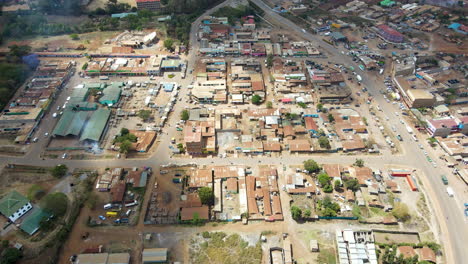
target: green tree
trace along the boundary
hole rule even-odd
[[[198,194],[202,203],[202,204],[209,205],[213,205],[214,203],[214,195],[212,189],[208,187],[203,187],[198,190]]]
[[[320,136],[318,140],[320,147],[328,149],[332,148],[331,147],[330,143],[327,137],[325,136]]]
[[[1,246],[2,248],[6,248],[9,247],[9,240],[2,240],[1,242]]]
[[[173,51],[174,40],[170,38],[169,38],[165,40],[164,43],[164,47],[169,50],[172,51]]]
[[[45,191],[40,185],[34,184],[28,189],[27,196],[27,198],[30,200],[34,201],[35,200],[39,200],[45,195]]]
[[[266,103],[266,107],[269,109],[273,108],[273,103],[271,101],[267,101]]]
[[[406,221],[410,219],[411,217],[408,206],[405,204],[400,202],[396,202],[394,206],[392,212],[393,216],[399,220],[404,221]]]
[[[182,111],[180,116],[181,120],[187,121],[189,118],[189,112],[188,110],[184,110]]]
[[[68,167],[66,165],[62,164],[58,165],[56,165],[51,171],[53,177],[57,178],[61,178],[61,177],[65,176],[68,170]]]
[[[290,210],[291,210],[292,218],[297,221],[302,219],[302,210],[298,207],[296,206],[292,206]]]
[[[326,185],[330,184],[331,178],[332,177],[330,177],[325,173],[320,173],[317,177],[319,183],[322,187]]]
[[[364,160],[362,159],[356,159],[353,165],[359,167],[364,167]]]
[[[48,217],[43,217],[40,221],[39,225],[41,230],[44,231],[49,231],[54,227],[54,223],[53,223],[52,219],[46,218]]]
[[[336,217],[337,215],[337,213],[333,210],[330,208],[324,208],[326,209],[322,210],[322,216],[329,217]]]
[[[332,114],[331,113],[329,114],[328,115],[329,122],[333,123],[335,120]]]
[[[12,264],[17,263],[17,262],[22,256],[22,252],[19,250],[15,248],[5,248],[7,249],[3,250],[1,257],[0,264]]]
[[[258,95],[254,94],[256,95],[253,95],[251,100],[253,104],[259,105],[261,102],[262,98]]]
[[[330,184],[325,184],[327,185],[323,186],[323,191],[326,193],[332,193],[333,191],[333,186]]]
[[[298,102],[297,105],[302,108],[304,109],[307,108],[307,104],[306,104],[303,102]]]
[[[310,209],[306,209],[304,212],[304,218],[310,218],[311,214],[311,210]]]
[[[336,191],[340,190],[341,186],[341,181],[337,179],[334,181],[334,188]]]
[[[304,169],[308,171],[310,173],[314,173],[320,171],[321,168],[320,167],[318,164],[318,163],[311,159],[304,161],[303,166],[304,164]]]
[[[129,129],[128,129],[124,127],[125,128],[122,128],[120,132],[121,136],[124,136],[130,133]]]
[[[318,105],[317,103],[317,109],[320,111],[324,110],[323,109],[323,104],[319,103]]]
[[[79,35],[75,33],[71,34],[70,33],[70,38],[73,40],[79,40]]]
[[[119,152],[122,153],[127,154],[130,150],[132,146],[132,142],[129,140],[126,140],[122,141],[119,147]]]
[[[267,57],[267,61],[266,63],[268,68],[271,68],[273,66],[273,62],[274,56],[271,54],[270,53]]]
[[[58,192],[54,192],[56,193],[51,193],[46,195],[41,201],[41,208],[50,213],[56,218],[58,218],[64,215],[67,210],[68,203],[68,199],[67,197],[64,193]]]
[[[346,179],[348,180],[344,180],[344,184],[346,188],[353,191],[354,192],[356,192],[360,187],[359,183],[357,179]]]
[[[148,120],[150,117],[152,112],[149,110],[141,110],[138,112],[138,116],[144,121]]]

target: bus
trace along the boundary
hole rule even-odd
[[[110,212],[106,212],[106,216],[109,217],[115,217],[119,214],[118,213],[113,211],[108,211]]]

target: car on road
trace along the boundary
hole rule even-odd
[[[422,144],[418,144],[419,148],[422,149],[423,149],[423,145]]]
[[[58,112],[59,109],[60,110],[61,107],[59,106],[56,108]]]
[[[33,140],[33,142],[37,142],[38,141],[38,137],[35,137]]]
[[[52,117],[55,118],[57,117],[57,113],[53,113]]]
[[[62,155],[62,159],[68,158],[67,157],[67,153],[65,153]]]
[[[106,217],[105,217],[101,215],[97,216],[99,217],[99,219],[104,221],[105,219],[106,221]]]
[[[448,185],[448,180],[446,176],[447,175],[443,175],[442,174],[441,179],[444,185]]]
[[[49,133],[46,132],[44,135],[44,137],[48,137]]]
[[[434,162],[432,162],[432,166],[435,168],[437,168],[437,164]]]

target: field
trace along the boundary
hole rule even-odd
[[[58,181],[57,179],[53,178],[49,170],[49,168],[45,167],[23,166],[16,165],[13,168],[5,167],[2,172],[0,179],[0,196],[14,189],[15,189],[21,193],[27,193],[27,191],[32,184],[37,184],[41,186],[46,191],[54,186]]]

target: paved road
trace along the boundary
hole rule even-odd
[[[383,111],[390,119],[387,123],[396,127],[398,134],[402,135],[406,139],[404,143],[405,147],[405,155],[398,157],[385,157],[387,163],[398,163],[412,166],[421,169],[425,176],[424,182],[429,182],[428,191],[434,195],[431,197],[441,226],[441,240],[446,250],[447,263],[464,263],[464,260],[468,259],[468,252],[462,245],[468,245],[468,228],[461,207],[462,202],[456,197],[451,199],[446,193],[445,186],[441,185],[440,175],[447,173],[439,165],[436,169],[430,165],[415,141],[411,140],[405,126],[399,122],[401,116],[394,113],[398,111],[395,106],[388,104],[380,93],[380,91],[385,89],[375,76],[368,76],[366,72],[361,72],[360,74],[363,78],[362,84],[373,94],[374,100],[374,104],[379,105]],[[272,11],[270,7],[260,0],[251,0],[266,12],[266,17],[271,18],[280,23],[286,28],[299,34],[305,38],[321,45],[321,51],[325,51],[330,54],[330,60],[348,66],[354,66],[355,69],[359,69],[357,64],[352,61],[349,56],[341,55],[340,50],[323,41],[319,36],[308,33],[304,33],[301,28],[289,20]],[[453,179],[453,182],[457,181],[462,184],[459,179]],[[344,162],[343,158],[340,158],[340,162]]]
[[[384,88],[382,84],[375,76],[369,76],[362,71],[363,84],[375,98],[374,103],[380,106],[385,114],[390,118],[389,125],[397,127],[397,132],[405,138],[405,153],[400,155],[380,156],[361,155],[357,156],[343,156],[338,154],[324,155],[285,155],[281,157],[244,157],[224,159],[215,157],[210,159],[202,158],[194,159],[186,158],[172,159],[169,151],[170,139],[176,132],[174,124],[179,118],[180,113],[187,104],[187,89],[181,89],[179,96],[182,98],[182,102],[178,102],[162,135],[158,136],[159,144],[152,156],[147,159],[89,160],[42,160],[39,155],[45,143],[33,144],[29,153],[24,157],[0,157],[0,163],[4,164],[9,163],[25,164],[47,166],[53,166],[57,164],[65,164],[71,168],[79,168],[112,167],[116,166],[129,167],[151,166],[155,168],[163,164],[173,163],[182,164],[194,162],[199,165],[210,164],[222,165],[235,164],[249,165],[262,164],[298,164],[307,159],[312,158],[321,163],[337,163],[350,164],[354,162],[356,158],[362,158],[366,164],[371,164],[377,167],[382,167],[389,164],[396,164],[418,168],[428,177],[423,179],[432,199],[442,231],[441,237],[447,252],[447,263],[464,263],[463,259],[468,259],[468,251],[464,249],[462,245],[467,245],[468,230],[460,205],[460,197],[449,198],[445,192],[445,188],[440,181],[440,175],[445,173],[441,167],[435,168],[431,167],[416,142],[411,140],[404,126],[399,122],[400,118],[394,114],[398,110],[392,105],[387,103],[378,90]],[[260,0],[252,0],[266,12],[265,18],[274,20],[286,29],[296,32],[305,38],[316,43],[321,46],[321,50],[329,54],[329,60],[344,65],[358,67],[348,56],[341,55],[340,50],[321,40],[319,36],[303,32],[301,28],[293,23],[274,12]],[[195,33],[201,21],[201,17],[208,15],[218,9],[233,2],[229,0],[207,11],[192,24],[190,38],[191,48],[187,58],[188,64],[188,69],[193,69],[197,56],[198,44]],[[186,87],[192,79],[192,75],[187,72],[187,78],[181,82],[182,87]],[[40,133],[51,129],[51,126],[45,126],[41,124]],[[65,94],[61,94],[55,106],[64,101]],[[50,115],[45,123],[50,121]],[[381,120],[385,120],[382,116]]]

